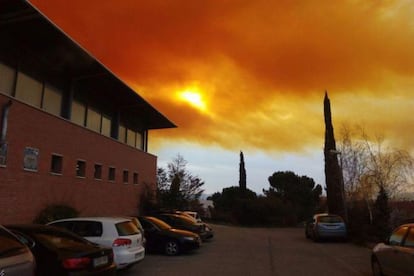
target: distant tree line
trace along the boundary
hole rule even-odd
[[[291,226],[302,222],[312,216],[314,212],[318,211],[322,189],[321,185],[315,185],[314,179],[304,176],[299,176],[289,170],[284,172],[276,172],[268,178],[270,186],[269,190],[263,190],[264,195],[258,195],[252,191],[243,187],[231,187],[225,188],[220,192],[215,193],[209,198],[214,202],[213,219],[221,221],[225,221],[236,224],[249,225],[274,226]]]

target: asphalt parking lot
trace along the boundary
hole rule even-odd
[[[142,262],[128,270],[117,273],[122,276],[133,275],[256,275],[363,275],[371,275],[370,264],[370,250],[364,247],[360,247],[350,243],[338,242],[327,242],[315,243],[306,239],[302,228],[248,228],[218,225],[212,225],[215,231],[215,236],[212,240],[202,244],[200,249],[180,256],[170,257],[158,254],[148,254]]]

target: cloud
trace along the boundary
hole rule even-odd
[[[153,142],[162,145],[163,140],[191,141],[205,145],[217,145],[230,149],[248,148],[279,152],[283,151],[298,152],[323,145],[323,96],[326,88],[331,98],[334,122],[357,122],[379,131],[384,131],[400,145],[408,146],[413,137],[410,117],[414,67],[414,24],[412,20],[414,5],[411,1],[397,0],[380,1],[370,0],[327,1],[246,1],[221,0],[199,1],[188,0],[120,1],[97,1],[31,0],[34,4],[57,24],[170,119],[180,128],[153,132]],[[206,101],[208,112],[202,112],[176,98],[176,91],[192,85],[197,85]]]

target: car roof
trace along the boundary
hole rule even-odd
[[[70,218],[57,220],[50,222],[52,223],[66,221],[98,221],[103,222],[116,223],[128,221],[132,221],[131,220],[130,218],[122,217],[78,217],[74,218]]]

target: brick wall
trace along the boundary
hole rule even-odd
[[[82,215],[131,215],[136,213],[139,202],[139,197],[143,190],[145,183],[156,186],[156,157],[72,123],[64,119],[52,115],[12,99],[13,103],[9,111],[7,137],[8,151],[6,167],[0,167],[0,224],[31,222],[41,209],[49,204],[60,203],[69,205],[79,210]],[[27,147],[38,149],[38,168],[36,172],[23,170],[24,149]],[[63,155],[63,170],[62,175],[55,175],[50,172],[52,154]],[[83,179],[76,176],[76,164],[78,159],[86,160],[86,175]],[[102,165],[102,180],[94,180],[94,166],[96,162]],[[108,166],[116,168],[116,174],[115,181],[108,181]],[[123,184],[123,170],[129,170],[129,184]],[[0,94],[0,112],[4,104],[11,98]],[[134,185],[132,180],[134,171],[139,174],[138,185]]]

